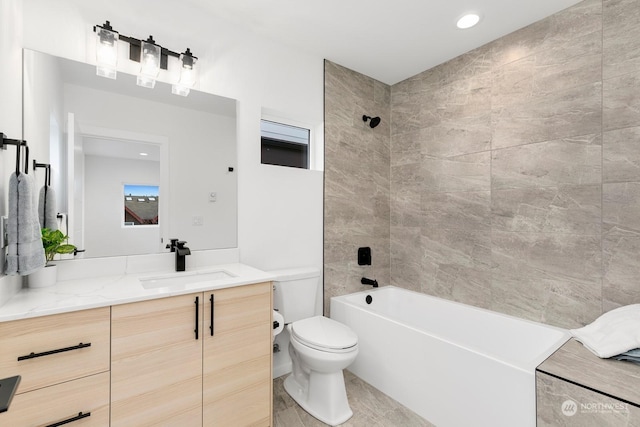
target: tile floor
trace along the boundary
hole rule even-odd
[[[344,370],[346,388],[350,405],[354,413],[353,417],[341,426],[348,427],[432,427],[433,425],[354,375]],[[293,401],[284,389],[283,383],[286,376],[274,379],[274,390],[273,394],[274,406],[274,427],[323,427],[327,425],[309,415]]]

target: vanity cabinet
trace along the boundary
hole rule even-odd
[[[218,426],[270,425],[272,400],[271,363],[271,283],[256,284],[121,305],[112,307],[112,331],[111,426],[151,425]]]
[[[205,293],[205,316],[206,322],[203,357],[203,421],[205,426],[269,426],[271,422],[272,398],[272,326],[271,283],[261,283]]]
[[[105,427],[109,425],[109,372],[102,373],[16,395],[13,399],[8,411],[0,415],[0,425],[10,427],[52,426],[65,425],[72,427]]]
[[[111,402],[111,423],[112,427],[123,426],[158,425],[177,426],[198,426],[202,417],[202,339],[196,339],[196,329],[201,328],[202,308],[202,293],[197,293],[120,305],[112,306]]]
[[[2,342],[0,349],[0,378],[21,375],[21,380],[12,403],[7,412],[0,414],[0,425],[16,427],[38,425],[50,425],[67,421],[79,426],[107,426],[109,418],[110,319],[110,307],[100,308],[0,323],[0,335]]]

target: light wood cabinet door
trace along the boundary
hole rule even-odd
[[[121,305],[112,307],[111,417],[111,426],[198,426],[202,425],[202,294],[198,293]]]
[[[0,323],[0,379],[20,375],[21,380],[17,393],[23,393],[44,387],[109,370],[110,344],[110,307],[93,309]]]
[[[109,372],[99,374],[43,388],[15,396],[8,411],[0,414],[0,426],[13,427],[23,427],[61,425],[66,425],[74,427],[109,427]]]
[[[272,310],[271,283],[256,284],[225,289],[204,293],[205,305],[204,309],[205,329],[203,359],[203,426],[271,426],[272,398]]]

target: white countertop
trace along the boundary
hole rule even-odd
[[[241,263],[227,263],[229,264],[210,265],[180,273],[170,270],[122,274],[80,278],[59,281],[51,287],[36,289],[23,288],[0,308],[0,322],[15,320],[133,302],[244,285],[272,280],[275,276]],[[197,281],[184,285],[146,289],[141,285],[140,278],[154,277],[168,275],[192,275],[196,272],[216,271],[221,270],[233,276],[212,281]]]

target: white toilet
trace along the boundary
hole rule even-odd
[[[332,319],[315,315],[316,300],[320,284],[318,269],[303,268],[270,272],[276,276],[274,283],[274,307],[284,318],[289,336],[289,352],[292,363],[292,373],[285,379],[284,386],[288,394],[307,412],[324,423],[334,426],[345,422],[354,415],[348,403],[342,370],[354,361],[358,353],[357,335],[348,327]]]

